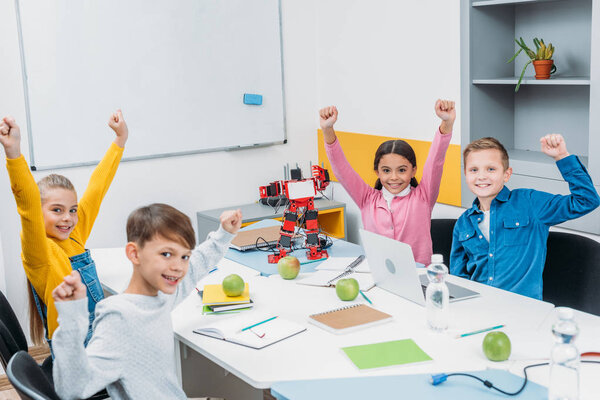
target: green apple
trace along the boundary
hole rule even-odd
[[[233,297],[241,295],[244,291],[245,287],[245,283],[243,279],[239,275],[235,274],[230,274],[223,279],[222,286],[224,293],[228,296]]]
[[[296,257],[292,256],[287,256],[280,259],[277,264],[278,270],[279,275],[284,279],[288,280],[296,278],[299,273],[300,269],[300,262]]]
[[[354,300],[357,296],[359,292],[359,285],[356,279],[352,278],[346,279],[341,279],[337,281],[336,286],[336,293],[341,300],[345,301],[349,301]]]
[[[498,331],[490,332],[484,337],[482,345],[483,351],[487,358],[492,361],[504,361],[508,359],[510,355],[511,351],[511,343],[508,337],[504,332]]]

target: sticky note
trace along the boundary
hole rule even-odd
[[[262,95],[245,93],[243,99],[244,104],[251,105],[262,105]]]

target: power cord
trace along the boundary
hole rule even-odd
[[[477,380],[481,382],[485,386],[490,389],[492,389],[509,396],[515,396],[521,393],[525,388],[528,382],[527,369],[542,366],[549,365],[549,362],[545,362],[546,363],[532,364],[524,367],[523,372],[524,376],[524,380],[523,384],[519,390],[515,392],[507,392],[497,387],[491,382],[487,380],[482,379],[472,374],[460,373],[440,374],[432,375],[430,379],[430,383],[435,386],[440,384],[447,380],[447,378],[454,376],[464,376],[472,378]],[[591,363],[600,364],[600,361],[582,360],[581,363]],[[583,353],[586,355],[595,355],[599,353]]]

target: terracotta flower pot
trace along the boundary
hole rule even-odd
[[[553,60],[534,60],[533,63],[535,70],[536,73],[535,78],[538,79],[549,79],[550,77],[551,71],[553,64]]]

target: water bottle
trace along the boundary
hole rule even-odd
[[[443,332],[448,328],[449,314],[449,290],[445,282],[446,277],[448,274],[448,269],[443,263],[443,256],[439,254],[432,254],[431,263],[427,268],[427,275],[430,282],[426,290],[426,310],[428,326],[433,330],[437,332]]]
[[[579,398],[579,378],[580,356],[579,352],[574,343],[579,331],[576,323],[573,318],[573,310],[566,307],[556,307],[557,320],[552,327],[552,331],[555,342],[551,352],[550,363],[549,400],[575,400]]]

